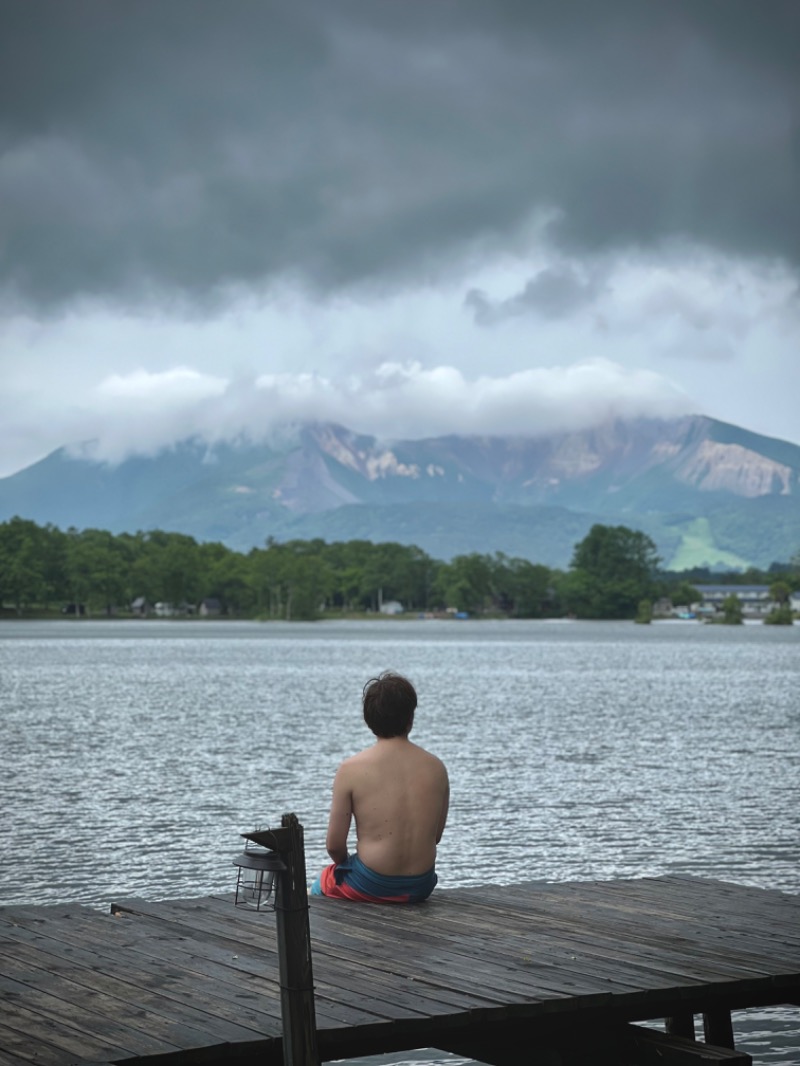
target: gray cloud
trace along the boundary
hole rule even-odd
[[[174,303],[195,310],[213,309],[237,290],[287,281],[324,294],[356,286],[394,286],[442,276],[473,251],[511,247],[537,211],[554,212],[548,239],[572,254],[648,245],[679,236],[723,250],[800,262],[800,97],[792,44],[800,32],[800,6],[793,0],[757,5],[750,0],[558,2],[378,0],[307,0],[300,6],[269,0],[142,0],[124,6],[89,0],[57,5],[3,0],[0,4],[0,286],[7,296],[42,312],[84,300],[131,305]],[[553,315],[559,279],[538,278],[523,298]]]
[[[541,270],[529,280],[522,291],[504,300],[492,300],[479,289],[470,290],[465,297],[465,305],[473,311],[476,322],[480,325],[493,325],[505,319],[525,314],[530,311],[537,312],[547,318],[556,319],[566,317],[593,304],[603,292],[603,285],[597,272],[580,271],[569,263]]]

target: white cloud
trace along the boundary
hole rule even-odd
[[[227,387],[226,379],[204,374],[187,367],[181,366],[155,373],[140,368],[128,374],[114,374],[105,379],[97,386],[96,393],[101,401],[106,399],[114,403],[146,404],[150,410],[153,405],[168,407],[178,404],[195,402],[210,396],[220,396]]]
[[[108,378],[100,391],[113,397],[114,405],[85,418],[91,428],[91,442],[79,444],[75,453],[98,460],[117,462],[131,454],[152,454],[178,440],[194,437],[209,443],[242,439],[262,440],[288,424],[327,420],[385,439],[461,434],[497,435],[508,434],[533,435],[566,429],[588,428],[612,417],[670,417],[692,409],[688,397],[668,380],[649,370],[630,370],[603,358],[565,367],[541,367],[504,376],[485,375],[470,379],[454,366],[423,367],[419,364],[383,363],[367,376],[351,376],[342,382],[312,373],[263,375],[255,381],[238,380],[223,384],[222,379],[187,373],[184,367],[154,375],[138,372],[126,378]]]

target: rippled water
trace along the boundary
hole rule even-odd
[[[76,622],[0,623],[0,693],[4,829],[0,865],[0,903],[78,901],[105,908],[114,897],[138,895],[156,899],[232,889],[232,860],[242,830],[278,822],[283,811],[295,811],[305,828],[309,875],[324,862],[324,831],[331,779],[340,759],[371,740],[359,716],[363,681],[386,667],[409,674],[421,695],[414,738],[444,758],[451,774],[452,811],[438,861],[441,885],[640,876],[678,871],[799,893],[800,627],[712,627],[689,623],[656,624],[390,621],[307,624]],[[799,1012],[788,1010],[739,1016],[759,1062],[800,1062]]]

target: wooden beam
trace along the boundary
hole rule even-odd
[[[565,1030],[554,1031],[548,1026],[544,1030],[532,1023],[496,1027],[487,1034],[485,1026],[482,1034],[462,1035],[437,1044],[440,1049],[475,1059],[491,1066],[514,1066],[526,1057],[540,1066],[583,1066],[588,1061],[597,1066],[704,1066],[752,1066],[752,1057],[729,1048],[714,1046],[632,1024],[591,1026],[579,1034]]]
[[[622,1057],[624,1037],[629,1026],[604,1020],[602,1016],[594,1015],[590,1021],[578,1026],[557,1017],[518,1020],[495,1024],[478,1023],[466,1032],[446,1036],[443,1042],[437,1039],[436,1047],[493,1066],[516,1066],[523,1061],[535,1062],[537,1066],[585,1066],[589,1062],[594,1066],[622,1066],[627,1061]]]
[[[594,1066],[617,1066],[621,1063],[618,1040],[612,1040],[601,1030],[592,1030],[579,1035],[553,1032],[548,1025],[543,1033],[535,1026],[512,1023],[502,1026],[482,1027],[482,1032],[437,1040],[436,1046],[441,1050],[473,1059],[488,1066],[515,1066],[524,1061],[535,1062],[537,1066],[584,1066],[588,1061]]]
[[[752,1057],[728,1047],[721,1047],[667,1034],[641,1026],[627,1025],[622,1044],[624,1060],[634,1066],[648,1066],[651,1062],[655,1066],[696,1066],[703,1063],[721,1066],[752,1066]]]
[[[679,1012],[665,1019],[665,1028],[668,1035],[679,1037],[690,1040],[696,1040],[694,1024],[694,1015],[690,1012]]]
[[[730,1011],[724,1008],[718,1008],[704,1013],[703,1017],[704,1031],[706,1042],[712,1044],[727,1048],[735,1048]]]
[[[280,852],[290,850],[293,845],[293,837],[291,831],[285,827],[278,829],[255,830],[241,835],[242,837],[266,849]]]

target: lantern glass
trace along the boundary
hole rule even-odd
[[[274,871],[270,871],[240,868],[237,882],[236,905],[249,907],[258,910],[268,904],[274,888]]]
[[[235,905],[260,910],[268,906],[274,909],[274,901],[270,904],[275,888],[275,874],[287,868],[276,852],[265,849],[247,841],[245,851],[233,860],[238,869],[235,901]]]

